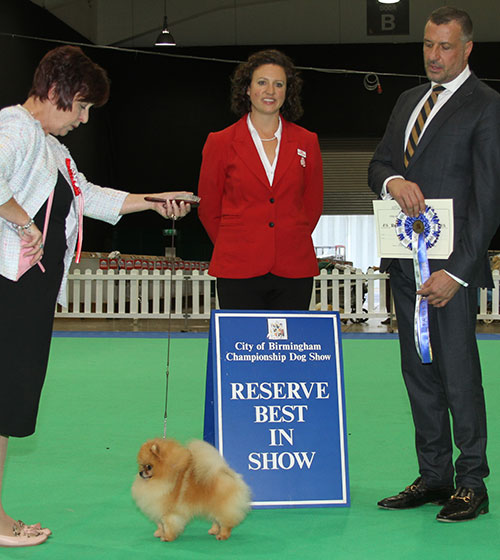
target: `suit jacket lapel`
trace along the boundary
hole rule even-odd
[[[273,184],[273,188],[277,188],[281,180],[295,157],[299,157],[297,153],[297,148],[302,148],[298,144],[298,140],[290,128],[289,123],[282,118],[282,134],[280,146]]]
[[[466,101],[468,97],[473,91],[477,84],[478,80],[473,73],[466,81],[452,96],[438,112],[429,124],[419,142],[416,150],[408,165],[408,169],[417,162],[420,156],[442,126]]]
[[[269,182],[264,168],[248,128],[247,121],[246,123],[247,116],[246,115],[238,121],[233,143],[233,147],[240,158],[256,178],[266,186],[269,187]]]

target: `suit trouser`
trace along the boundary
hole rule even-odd
[[[430,337],[434,361],[430,364],[422,364],[415,347],[414,330],[415,280],[403,272],[398,261],[393,261],[389,269],[397,316],[400,344],[402,371],[409,397],[415,427],[417,455],[421,477],[430,487],[452,485],[455,471],[455,485],[478,489],[484,488],[483,480],[489,473],[486,456],[486,416],[480,364],[475,334],[477,307],[477,288],[461,288],[444,308],[429,307]],[[460,452],[453,469],[452,455],[453,451],[452,432],[454,441]]]

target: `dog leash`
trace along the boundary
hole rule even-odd
[[[166,439],[167,421],[168,399],[169,378],[170,370],[170,358],[171,336],[171,319],[172,311],[171,313],[172,301],[172,277],[174,270],[174,262],[173,258],[175,246],[174,243],[174,239],[176,234],[175,221],[175,217],[172,218],[171,237],[171,247],[170,245],[172,260],[172,267],[170,271],[170,275],[168,285],[168,293],[169,297],[168,304],[169,312],[168,310],[167,331],[167,350],[166,371],[165,394],[164,420],[163,433],[163,438]]]

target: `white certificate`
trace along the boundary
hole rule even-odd
[[[378,254],[382,258],[412,258],[412,251],[402,244],[396,232],[396,222],[401,209],[398,203],[394,200],[373,200]],[[454,225],[453,218],[453,199],[425,199],[426,205],[432,208],[437,215],[441,226],[439,237],[436,243],[426,251],[429,259],[447,259],[453,249]]]

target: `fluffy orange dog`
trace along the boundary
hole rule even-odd
[[[132,495],[138,506],[158,527],[154,535],[164,541],[174,541],[194,515],[207,517],[214,523],[208,532],[219,540],[225,540],[229,538],[233,528],[243,521],[249,509],[250,503],[250,491],[240,475],[232,470],[214,447],[202,440],[193,440],[186,448],[175,440],[158,438],[145,442],[141,447],[138,454],[139,471],[132,487]]]

